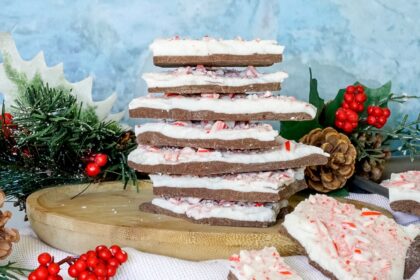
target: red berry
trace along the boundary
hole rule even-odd
[[[95,251],[91,250],[90,250],[86,253],[87,257],[87,258],[92,257],[96,257],[97,256]]]
[[[99,166],[95,163],[88,163],[85,169],[86,173],[89,177],[96,177],[101,171]]]
[[[377,118],[377,123],[381,124],[383,126],[386,122],[386,118],[382,116]]]
[[[358,105],[357,112],[363,112],[364,108],[363,104],[359,103]]]
[[[360,103],[361,103],[365,102],[367,98],[366,94],[362,93],[357,93],[355,96],[355,100]]]
[[[78,276],[78,280],[86,280],[90,273],[90,272],[85,270],[85,271],[80,272],[80,274]]]
[[[56,275],[50,275],[45,279],[48,280],[56,280],[57,279]]]
[[[352,85],[348,85],[350,86],[347,86],[346,91],[347,93],[351,93],[351,94],[355,92],[356,88]]]
[[[335,126],[338,128],[342,128],[344,123],[344,122],[336,120],[335,122]]]
[[[357,111],[358,107],[358,103],[356,101],[352,101],[350,104],[350,109],[354,111]]]
[[[106,276],[97,276],[97,280],[107,280],[110,279]]]
[[[87,280],[97,280],[97,277],[93,274],[92,273],[88,275],[86,279]]]
[[[44,265],[46,265],[50,263],[52,259],[51,255],[48,253],[42,253],[38,256],[38,260],[39,264]]]
[[[356,90],[359,94],[360,93],[364,92],[364,89],[362,85],[358,85],[356,86]]]
[[[357,113],[356,113],[353,111],[347,111],[347,120],[351,122],[356,122],[358,121],[358,117]]]
[[[347,122],[345,123],[344,124],[342,128],[344,132],[348,133],[352,132],[353,128],[351,124],[352,123]]]
[[[87,269],[87,265],[85,261],[80,258],[79,257],[79,261],[78,259],[74,264],[75,267],[79,273],[80,273],[86,270]]]
[[[121,264],[119,262],[116,258],[112,258],[108,260],[107,263],[110,267],[111,266],[117,267]]]
[[[380,107],[376,107],[376,105],[373,109],[373,113],[372,114],[377,117],[382,116],[383,114],[383,112],[381,108]]]
[[[354,94],[346,92],[344,95],[344,99],[346,103],[347,102],[348,103],[353,101],[355,96],[354,95]]]
[[[369,115],[372,115],[373,114],[374,106],[368,106],[368,107],[367,111]]]
[[[74,277],[72,278],[76,278],[77,277],[79,272],[75,266],[73,265],[72,265],[68,268],[68,272],[69,276]]]
[[[37,278],[37,279],[42,280],[43,280],[47,278],[49,274],[48,269],[44,266],[39,266],[34,272],[34,273]]]
[[[383,111],[383,115],[387,118],[391,115],[391,112],[389,108],[383,108],[382,111]]]
[[[99,264],[95,267],[94,271],[93,271],[96,276],[107,276],[107,267],[103,264]]]
[[[112,277],[116,274],[117,270],[117,267],[109,265],[107,267],[107,275],[108,277]]]
[[[106,261],[107,260],[108,260],[113,256],[111,252],[108,248],[104,247],[106,248],[104,248],[97,253],[99,258]]]
[[[51,263],[48,267],[48,271],[50,275],[57,275],[60,271],[60,266],[56,263]]]
[[[35,274],[35,272],[31,272],[28,277],[28,280],[38,280],[38,278]]]
[[[346,116],[345,111],[341,108],[339,108],[336,112],[336,120],[342,121],[346,120]]]
[[[118,252],[115,255],[115,257],[121,264],[127,261],[128,257],[127,253],[124,251],[122,250]]]
[[[82,254],[81,256],[80,254],[79,260],[81,260],[86,261],[88,257],[87,254]]]
[[[381,124],[378,122],[373,125],[377,128],[382,128],[383,126],[383,124]]]
[[[95,156],[94,160],[97,165],[101,167],[106,165],[108,161],[108,156],[106,154],[102,154],[100,153]]]
[[[350,107],[349,103],[346,102],[342,104],[342,108],[346,109],[350,109]]]
[[[95,248],[96,255],[96,257],[99,252],[100,251],[105,248],[109,248],[105,245],[100,245]]]
[[[370,115],[367,117],[367,123],[370,125],[374,125],[376,122],[376,118],[374,116]]]
[[[94,268],[98,265],[99,261],[97,257],[96,256],[92,256],[87,258],[89,259],[86,261],[87,266],[93,268]]]
[[[118,251],[121,251],[121,247],[117,245],[112,245],[109,249],[114,256]]]
[[[358,122],[351,122],[352,127],[353,129],[357,128],[358,124]]]
[[[63,280],[63,277],[59,275],[56,275],[56,280]]]

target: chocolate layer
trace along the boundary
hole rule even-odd
[[[206,85],[191,85],[168,87],[149,87],[148,90],[149,93],[167,93],[190,94],[196,94],[209,92],[214,93],[237,93],[254,92],[277,91],[281,89],[281,83],[256,83],[243,86],[229,86],[212,84]]]
[[[417,202],[413,200],[398,200],[390,203],[390,206],[392,210],[411,214],[415,215],[420,216],[420,203]]]
[[[169,146],[182,147],[204,148],[217,149],[230,149],[241,150],[264,149],[268,149],[279,146],[279,142],[275,140],[271,141],[261,141],[257,139],[249,138],[240,139],[234,140],[212,139],[194,139],[172,138],[165,135],[159,132],[151,132],[147,131],[149,132],[144,132],[137,135],[137,142],[140,144],[149,145],[159,147]]]
[[[420,235],[418,236],[417,236],[408,249],[406,255],[405,268],[404,275],[404,279],[410,279],[415,272],[420,268]]]
[[[184,214],[178,214],[168,210],[155,205],[149,202],[140,205],[139,208],[141,211],[151,213],[157,214],[161,214],[178,218],[181,218],[191,222],[201,224],[205,224],[217,226],[221,226],[244,227],[268,227],[277,223],[275,222],[269,222],[247,221],[242,221],[223,218],[210,218],[198,219],[198,220],[188,217]],[[288,209],[287,207],[281,209],[279,214],[277,218],[279,219],[284,217],[287,213]]]
[[[304,166],[323,165],[328,162],[328,158],[322,155],[317,154],[313,154],[294,160],[282,161],[267,163],[252,163],[248,164],[240,163],[231,163],[219,161],[201,162],[191,162],[175,164],[170,164],[144,165],[129,161],[128,162],[128,166],[140,172],[147,173],[161,173],[179,175],[192,175],[199,176],[234,173],[268,171],[292,168],[296,168]]]
[[[242,192],[230,190],[215,190],[203,188],[189,188],[159,187],[154,187],[152,192],[156,195],[174,197],[196,197],[205,199],[218,200],[248,201],[251,202],[273,202],[287,199],[295,193],[306,188],[306,184],[305,180],[301,180],[293,183],[283,189],[277,193],[249,192]]]
[[[290,120],[294,121],[311,120],[312,118],[309,114],[301,112],[293,113],[279,113],[267,112],[259,113],[237,114],[218,113],[213,111],[204,110],[198,111],[191,111],[180,109],[175,109],[167,110],[142,107],[129,110],[129,116],[132,118],[140,118],[163,119],[171,119],[183,121],[194,120],[206,120],[210,121],[214,120],[235,121],[243,121],[274,120],[285,121]]]
[[[227,277],[227,280],[238,280],[238,278],[230,271]]]
[[[202,65],[212,67],[233,67],[250,66],[248,65],[257,66],[270,66],[278,62],[282,61],[282,54],[263,54],[243,55],[221,54],[212,54],[214,55],[202,56],[154,56],[153,59],[154,65],[162,67],[172,67],[191,66]]]

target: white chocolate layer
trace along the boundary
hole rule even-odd
[[[244,173],[209,177],[209,176],[200,177],[198,176],[184,175],[180,176],[160,174],[151,174],[149,175],[153,183],[154,188],[164,187],[179,188],[201,188],[215,190],[231,190],[241,192],[243,192],[277,193],[297,180],[303,180],[304,176],[304,168],[292,169],[276,171]]]
[[[294,211],[286,216],[283,224],[289,234],[295,238],[306,250],[310,258],[316,262],[323,268],[331,272],[339,279],[403,279],[406,253],[408,248],[413,240],[419,233],[419,227],[404,227],[397,224],[394,220],[383,215],[379,212],[366,209],[358,210],[353,204],[341,203],[333,198],[323,195],[313,195],[304,201],[298,204]]]
[[[217,140],[218,139],[223,140],[254,139],[261,141],[274,141],[278,135],[278,131],[273,129],[271,125],[262,123],[228,122],[224,122],[220,121],[216,122],[211,121],[209,122],[182,122],[178,121],[176,122],[166,122],[148,123],[136,126],[135,131],[136,135],[147,132],[151,132],[160,133],[170,138],[183,139]],[[219,124],[226,124],[221,129],[217,129]]]
[[[148,88],[161,87],[195,86],[209,85],[232,86],[245,86],[253,84],[278,83],[282,83],[288,76],[288,74],[284,72],[266,73],[259,73],[251,65],[246,69],[241,71],[232,69],[226,69],[222,68],[209,70],[203,67],[198,68],[192,67],[183,67],[170,71],[155,73],[145,73],[142,77],[146,82]]]
[[[390,202],[402,200],[408,200],[415,201],[420,203],[420,171],[408,171],[401,173],[395,173],[391,174],[391,178],[382,182],[381,185],[389,189],[389,198]]]
[[[206,56],[216,54],[248,55],[259,54],[282,54],[285,46],[278,45],[275,40],[258,40],[244,41],[239,39],[229,40],[224,40],[207,37],[202,38],[204,39],[198,40],[173,38],[175,39],[155,39],[153,43],[150,46],[154,56]]]
[[[287,200],[274,203],[262,203],[240,202],[205,200],[198,198],[185,197],[177,198],[163,198],[159,197],[152,200],[152,204],[173,212],[179,214],[184,214],[188,217],[196,220],[208,218],[223,218],[241,221],[275,222],[280,209],[286,207],[288,204]]]
[[[329,154],[325,153],[323,150],[317,147],[289,141],[291,148],[289,151],[282,145],[275,149],[260,151],[222,151],[187,148],[174,148],[166,147],[160,148],[144,145],[139,145],[137,149],[133,150],[128,156],[128,160],[141,165],[157,165],[159,164],[174,165],[181,163],[194,162],[205,162],[218,161],[230,163],[242,163],[246,164],[259,163],[266,163],[293,160],[314,154],[318,154],[329,158]]]
[[[257,95],[246,95],[246,97],[225,98],[211,98],[186,96],[166,97],[143,96],[132,100],[129,105],[129,109],[131,110],[139,108],[147,108],[164,110],[168,111],[174,109],[180,109],[190,111],[211,111],[217,113],[232,114],[251,114],[272,112],[277,114],[288,113],[308,113],[313,119],[316,114],[316,109],[312,104],[297,100],[293,97],[283,96],[278,96],[260,97]]]
[[[239,254],[232,255],[229,259],[231,270],[238,280],[254,280],[258,279],[271,280],[300,280],[302,279],[291,267],[287,265],[274,247],[266,247],[261,250],[241,250]]]

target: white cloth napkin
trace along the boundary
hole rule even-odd
[[[127,251],[129,258],[127,262],[119,268],[117,276],[112,279],[119,280],[194,280],[225,280],[229,271],[229,266],[227,260],[217,260],[201,262],[193,262],[141,252],[131,248],[123,248]],[[35,268],[37,265],[37,256],[42,252],[48,252],[55,256],[59,260],[71,254],[52,248],[39,240],[28,226],[26,229],[20,229],[22,237],[19,243],[14,246],[12,255],[7,259],[14,262],[18,266],[28,268]],[[328,278],[308,264],[307,258],[303,256],[293,256],[291,257],[285,257],[285,262],[298,272],[303,279],[314,280],[323,280]],[[390,210],[388,200],[380,195],[364,194],[357,194],[351,193],[348,198],[367,202]],[[419,218],[414,216],[393,212],[398,222],[405,224],[419,222]],[[420,279],[420,269],[411,279]],[[61,275],[66,275],[67,266],[62,266],[63,271]],[[27,279],[22,277],[19,279]]]

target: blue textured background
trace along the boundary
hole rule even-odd
[[[94,76],[94,99],[99,100],[116,90],[120,97],[114,109],[119,110],[126,109],[128,102],[134,97],[145,93],[145,85],[139,77],[143,71],[154,71],[147,46],[156,37],[168,37],[176,34],[196,38],[205,35],[227,38],[239,36],[247,39],[258,38],[274,38],[286,46],[285,62],[274,67],[288,71],[291,77],[285,83],[283,93],[306,99],[308,90],[308,67],[312,66],[315,77],[319,79],[320,93],[330,99],[339,88],[358,80],[375,87],[392,79],[394,92],[418,95],[420,87],[420,65],[419,61],[420,47],[420,8],[418,0],[393,1],[381,0],[354,0],[350,1],[330,0],[315,1],[311,0],[246,1],[225,0],[157,1],[106,1],[66,0],[32,1],[0,0],[0,30],[11,32],[23,57],[27,59],[32,58],[39,50],[43,50],[49,66],[63,61],[66,75],[70,81],[77,81],[89,75]],[[413,117],[420,108],[420,102],[416,101],[405,106],[405,111],[411,111]]]

